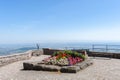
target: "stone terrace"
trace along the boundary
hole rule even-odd
[[[15,62],[11,64],[4,66],[0,67],[0,80],[119,80],[120,72],[120,60],[118,59],[111,59],[103,58],[95,57],[97,58],[93,58],[94,64],[83,70],[78,72],[79,73],[74,74],[66,73],[68,74],[64,73],[56,72],[40,71],[36,71],[30,70],[26,71],[22,70],[23,68],[22,64],[27,61],[27,60]],[[36,61],[44,59],[44,58],[49,56],[46,55],[42,55],[38,57],[33,57],[29,60],[34,60]]]

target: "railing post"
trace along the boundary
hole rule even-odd
[[[37,50],[39,50],[40,46],[39,48],[39,44],[36,44]]]
[[[108,45],[106,45],[106,52],[108,52]]]
[[[92,45],[92,51],[94,51],[94,45]]]
[[[94,51],[94,45],[92,45],[92,51]]]

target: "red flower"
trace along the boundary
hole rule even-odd
[[[64,53],[63,52],[62,57],[65,57],[68,56]]]

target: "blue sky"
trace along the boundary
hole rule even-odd
[[[120,0],[0,0],[0,43],[22,43],[51,42],[70,42],[99,41],[108,41],[119,42],[120,40]]]

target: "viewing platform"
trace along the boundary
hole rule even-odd
[[[91,80],[115,80],[119,80],[120,73],[119,68],[120,70],[120,62],[119,57],[120,59],[119,53],[100,52],[91,51],[90,50],[88,54],[90,58],[94,63],[94,64],[85,69],[84,69],[80,71],[75,74],[62,73],[59,71],[46,71],[38,70],[40,71],[32,70],[22,70],[24,69],[23,64],[24,62],[41,61],[45,58],[50,56],[50,55],[54,50],[57,51],[59,50],[55,49],[51,49],[45,48],[42,50],[37,50],[29,51],[25,53],[18,55],[12,55],[7,57],[7,56],[2,57],[1,55],[0,60],[6,59],[6,61],[4,61],[4,66],[1,66],[0,69],[0,79],[3,80],[11,80],[9,79],[16,80],[48,80],[63,80],[61,79],[68,80],[72,80],[70,79],[77,80],[88,80],[88,77]],[[25,55],[27,55],[23,57],[25,58],[22,58],[24,54]],[[17,57],[15,58],[13,60],[13,57]],[[6,63],[9,61],[11,63]],[[2,60],[0,63],[1,64],[2,64]],[[112,56],[112,57],[110,56],[111,54]],[[12,72],[12,76],[11,74]]]

